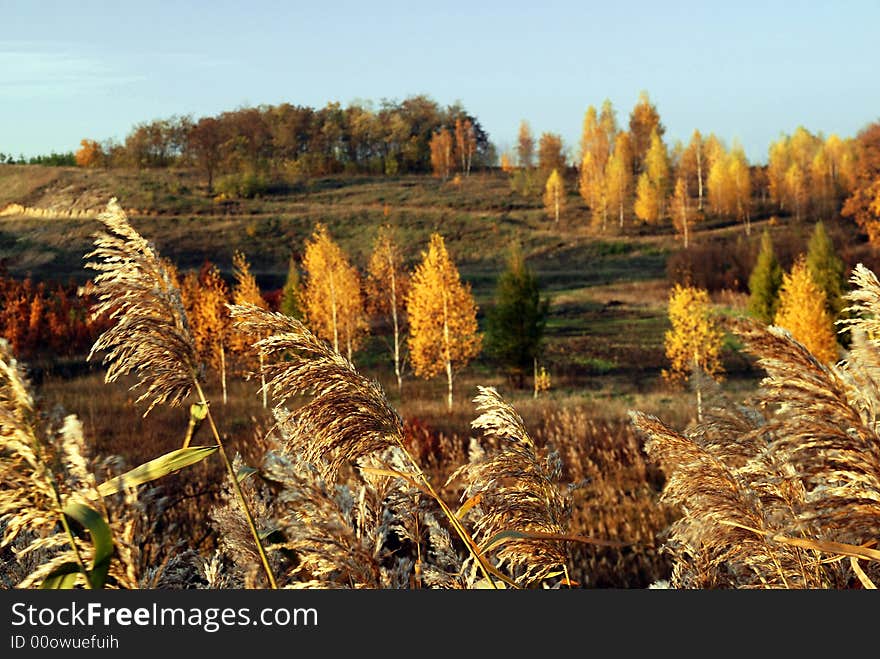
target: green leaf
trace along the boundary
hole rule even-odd
[[[238,471],[236,475],[238,481],[242,482],[260,470],[246,465],[243,465]]]
[[[93,588],[103,588],[114,548],[111,529],[102,515],[92,508],[83,504],[74,502],[67,505],[63,510],[63,514],[77,522],[89,532],[93,546],[93,557],[87,577]]]
[[[41,583],[40,589],[73,589],[80,572],[79,565],[75,562],[68,562],[62,564],[54,569]]]
[[[217,451],[218,446],[198,446],[178,449],[154,459],[99,485],[98,490],[102,496],[109,496],[128,487],[134,487],[157,479],[200,461]]]

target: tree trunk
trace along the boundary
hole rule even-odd
[[[261,382],[262,400],[264,409],[267,408],[267,398],[266,383],[264,369],[264,359],[263,352],[259,351],[259,356],[260,374]]]
[[[698,195],[699,203],[698,207],[701,212],[703,209],[703,185],[702,166],[702,162],[701,149],[697,147],[697,155],[696,153],[697,161],[698,191]]]
[[[220,347],[221,375],[222,393],[222,397],[224,405],[227,403],[226,372],[225,357],[225,351],[224,347],[221,342]]]
[[[389,250],[389,269],[391,276],[391,303],[394,339],[394,370],[397,381],[399,395],[402,391],[402,379],[400,365],[400,349],[399,326],[396,291],[396,278],[393,261]]]
[[[333,331],[334,345],[334,349],[338,354],[339,352],[338,321],[337,320],[337,307],[335,289],[335,284],[332,270],[331,268],[330,275],[331,305]]]
[[[453,404],[453,378],[450,339],[449,334],[447,301],[446,290],[441,291],[443,302],[443,333],[444,347],[445,365],[448,383],[447,402],[448,410],[451,412]]]
[[[533,397],[536,398],[538,397],[538,377],[537,358],[533,358],[533,389],[534,387]]]

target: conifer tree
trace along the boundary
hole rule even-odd
[[[809,241],[806,259],[806,263],[813,281],[822,289],[826,298],[826,309],[833,322],[838,319],[844,306],[845,279],[845,266],[842,260],[836,253],[833,242],[828,234],[822,221],[818,221]]]
[[[748,308],[750,314],[765,324],[770,324],[775,316],[778,303],[778,296],[783,277],[783,271],[777,260],[769,232],[765,229],[762,235],[760,248],[755,265],[750,276],[748,285],[750,294]]]
[[[279,311],[288,316],[298,319],[302,319],[303,315],[301,305],[301,283],[299,269],[293,257],[291,257],[288,266],[288,271],[281,295]]]
[[[517,387],[522,387],[524,376],[542,355],[544,333],[549,309],[549,300],[541,295],[538,279],[526,262],[520,246],[516,243],[511,249],[505,270],[500,274],[495,287],[494,305],[486,313],[486,351],[505,368]]]
[[[408,342],[410,357],[415,374],[423,378],[432,378],[444,370],[447,377],[447,406],[451,411],[453,402],[453,377],[455,372],[466,365],[480,352],[483,337],[478,333],[477,308],[469,284],[462,283],[459,273],[448,253],[442,235],[435,233],[431,236],[428,250],[422,253],[422,259],[413,274],[406,304],[410,327]]]

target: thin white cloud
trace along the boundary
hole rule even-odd
[[[33,49],[41,44],[0,42],[0,97],[21,99],[30,98],[62,97],[83,93],[92,93],[111,87],[139,82],[145,77],[130,73],[95,58],[67,53]]]

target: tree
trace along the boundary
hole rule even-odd
[[[563,151],[563,145],[561,136],[554,133],[545,132],[540,136],[538,151],[539,170],[542,177],[548,177],[553,170],[564,172],[566,167],[566,160]]]
[[[794,339],[800,342],[821,362],[828,363],[837,359],[838,351],[831,317],[826,310],[825,294],[811,276],[805,259],[801,256],[794,264],[790,273],[784,274],[779,297],[779,306],[773,323],[789,331]]]
[[[472,164],[473,157],[477,147],[476,138],[473,125],[470,119],[466,117],[463,119],[460,117],[455,120],[455,143],[457,158],[461,164],[461,171],[465,176],[469,176]]]
[[[491,356],[506,368],[509,376],[518,387],[522,387],[525,373],[531,370],[542,354],[544,333],[549,309],[549,300],[541,295],[538,279],[526,262],[519,244],[513,246],[508,257],[506,268],[496,281],[494,305],[486,313],[486,349]]]
[[[219,372],[223,403],[227,403],[226,366],[227,348],[231,331],[231,323],[227,306],[229,302],[229,288],[216,265],[206,262],[199,273],[191,272],[184,279],[181,289],[197,352],[203,361]]]
[[[298,319],[303,319],[303,312],[301,306],[301,297],[302,295],[299,269],[294,258],[289,258],[288,271],[285,282],[282,289],[279,310],[282,314]]]
[[[94,167],[99,165],[103,162],[104,154],[101,146],[97,141],[86,139],[81,140],[81,148],[75,154],[75,161],[77,166],[85,168]]]
[[[392,360],[399,393],[402,389],[402,373],[403,357],[401,353],[401,336],[405,326],[405,303],[409,282],[409,278],[404,265],[402,252],[394,230],[388,224],[381,226],[377,235],[368,267],[366,286],[368,309],[373,315],[389,316],[392,324]]]
[[[211,117],[206,117],[199,120],[190,130],[187,146],[187,150],[191,153],[197,167],[206,174],[209,194],[213,192],[214,176],[223,159],[223,146],[226,140],[222,124],[218,119]]]
[[[637,102],[632,111],[629,118],[629,133],[630,131],[634,174],[638,175],[644,171],[644,160],[652,142],[652,134],[656,132],[658,137],[662,137],[665,132],[665,128],[660,122],[659,114],[655,106],[651,103],[647,91],[642,91]]]
[[[597,116],[595,106],[589,106],[584,117],[581,140],[581,154],[579,178],[579,192],[591,210],[593,225],[601,225],[602,229],[606,227],[609,208],[606,171],[613,143],[617,133],[616,122],[610,101],[605,100],[601,116]]]
[[[720,357],[723,333],[712,314],[708,292],[704,289],[676,284],[670,294],[668,312],[672,328],[665,333],[665,353],[670,362],[670,368],[662,373],[664,378],[672,382],[686,380],[693,374],[696,374],[697,417],[702,421],[702,391],[700,383],[700,372],[719,380],[723,371]]]
[[[445,127],[436,132],[434,133],[430,141],[430,153],[431,165],[435,176],[442,178],[445,182],[449,176],[453,168],[454,160],[454,151],[453,136]]]
[[[557,169],[554,169],[551,173],[546,182],[543,201],[548,215],[555,218],[555,222],[558,223],[561,211],[565,206],[565,195],[564,182]]]
[[[659,222],[664,214],[664,204],[667,196],[670,179],[670,170],[667,152],[658,132],[654,131],[651,135],[651,145],[644,159],[644,170],[638,180],[636,192],[636,200],[634,208],[636,216],[644,222],[653,223]]]
[[[331,237],[325,225],[318,223],[311,237],[306,243],[303,259],[303,267],[306,275],[302,296],[302,305],[307,324],[316,335],[332,343],[335,351],[340,352],[341,343],[345,343],[349,362],[358,347],[367,327],[359,277],[340,247]]]
[[[773,322],[778,304],[778,295],[783,277],[783,272],[776,257],[770,233],[765,229],[761,238],[760,248],[755,265],[750,275],[748,285],[750,294],[748,308],[750,314],[765,324]]]
[[[233,256],[233,271],[236,282],[232,291],[232,303],[238,305],[250,304],[262,309],[268,309],[268,305],[260,290],[255,277],[251,272],[249,263],[243,253],[236,251]],[[241,333],[232,333],[233,347],[240,356],[246,357],[252,348],[252,337]],[[258,367],[260,375],[263,406],[265,409],[268,404],[264,368],[264,356],[262,350],[258,350]]]
[[[852,176],[852,192],[845,201],[842,211],[842,216],[852,218],[867,235],[870,242],[875,247],[880,245],[880,205],[877,201],[880,196],[880,122],[875,122],[860,131],[856,138],[855,153],[855,165]]]
[[[704,145],[702,136],[699,130],[695,130],[688,145],[682,153],[679,176],[685,179],[687,193],[692,196],[691,184],[696,182],[696,195],[698,199],[698,210],[703,211],[705,171]]]
[[[680,177],[676,180],[674,192],[669,202],[669,206],[674,226],[678,234],[683,237],[683,245],[686,250],[689,245],[689,227],[693,220],[694,216],[693,210],[690,206],[690,202],[686,183],[684,178]]]
[[[625,211],[632,187],[632,170],[629,132],[621,132],[616,137],[613,151],[606,166],[605,179],[606,183],[605,188],[607,196],[607,205],[618,213],[620,229],[624,227]]]
[[[827,312],[832,321],[836,321],[839,317],[844,306],[844,295],[846,284],[846,276],[844,263],[837,253],[832,240],[828,234],[822,221],[818,221],[810,238],[806,258],[806,264],[812,278],[825,295]]]
[[[422,252],[422,260],[415,269],[406,301],[406,305],[410,326],[408,341],[411,362],[416,375],[423,378],[432,378],[445,369],[447,377],[447,406],[451,410],[453,402],[453,373],[468,364],[481,350],[482,336],[478,333],[477,306],[472,295],[470,285],[461,282],[459,272],[448,254],[443,237],[435,232],[431,237],[428,250]]]
[[[528,121],[523,120],[520,125],[518,134],[517,149],[518,163],[521,168],[527,169],[533,167],[534,151],[534,141]]]

